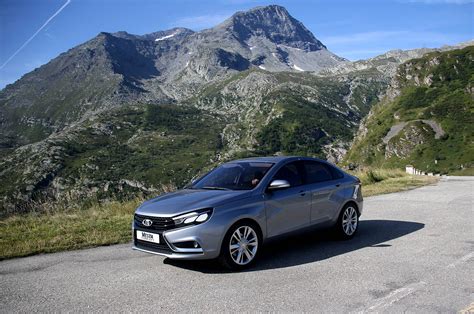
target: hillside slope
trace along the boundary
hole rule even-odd
[[[403,167],[408,163],[423,171],[439,173],[448,173],[467,167],[474,167],[474,45],[465,48],[446,52],[431,52],[420,58],[411,60],[400,66],[388,94],[392,95],[374,107],[361,127],[351,148],[346,157],[344,162],[367,166]]]
[[[362,120],[386,92],[397,66],[413,56],[419,56],[429,50],[395,51],[367,60],[350,62],[333,54],[300,22],[294,18],[281,6],[271,5],[237,13],[215,27],[197,32],[184,28],[175,28],[143,35],[135,35],[124,32],[102,33],[82,44],[69,50],[0,91],[0,214],[34,209],[38,202],[57,202],[76,205],[82,202],[111,200],[159,193],[169,186],[179,186],[213,166],[229,159],[251,155],[301,154],[326,158],[337,163],[345,155]]]
[[[384,78],[372,73],[361,73],[345,77],[322,78],[309,74],[283,72],[277,73],[253,69],[235,75],[226,80],[210,85],[194,97],[177,104],[147,104],[134,102],[94,115],[38,142],[19,147],[0,160],[0,191],[4,211],[29,211],[37,202],[52,201],[76,203],[89,200],[120,199],[158,193],[169,185],[181,186],[216,163],[233,158],[249,155],[288,154],[303,154],[323,157],[340,158],[339,148],[347,149],[360,121],[383,92],[387,83]]]

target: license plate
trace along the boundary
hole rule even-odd
[[[151,242],[158,243],[160,243],[160,239],[159,234],[155,234],[138,230],[136,231],[137,239],[139,240]]]

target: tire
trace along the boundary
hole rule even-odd
[[[356,233],[358,229],[359,223],[359,215],[356,206],[350,203],[345,205],[341,211],[338,221],[335,227],[336,234],[340,239],[345,240],[351,239]]]
[[[235,224],[229,229],[225,236],[221,247],[221,251],[219,259],[222,265],[226,268],[232,270],[242,270],[247,268],[255,262],[262,243],[262,240],[258,226],[256,224],[249,221],[243,221]]]

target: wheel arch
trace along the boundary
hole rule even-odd
[[[227,229],[221,242],[219,254],[221,254],[223,243],[224,245],[224,240],[227,236],[231,229],[238,225],[246,222],[251,224],[256,227],[256,231],[261,241],[260,246],[263,242],[263,232],[262,228],[258,222],[257,220],[248,217],[244,217],[237,220],[230,225]]]
[[[256,230],[259,234],[259,235],[263,242],[263,232],[262,228],[258,222],[257,220],[247,217],[243,218],[241,218],[236,221],[227,229],[226,234],[230,231],[229,230],[238,224],[246,222],[250,223],[256,226],[257,230]]]
[[[338,218],[341,214],[343,210],[346,206],[351,205],[355,208],[359,217],[361,216],[361,215],[358,204],[353,200],[349,200],[345,202],[341,208],[340,207]]]

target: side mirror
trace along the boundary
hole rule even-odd
[[[289,188],[290,187],[290,183],[286,180],[273,180],[268,187],[268,190],[276,190],[280,189]]]

